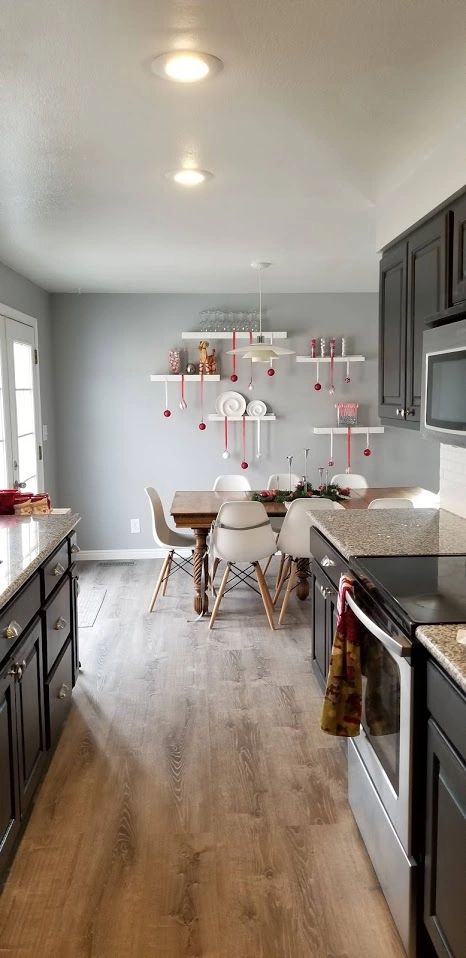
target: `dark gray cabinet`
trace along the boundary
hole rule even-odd
[[[401,412],[405,408],[406,386],[406,300],[407,278],[407,245],[404,241],[388,251],[382,258],[380,265],[379,308],[379,416],[388,421],[399,421]]]
[[[427,767],[424,887],[424,923],[439,958],[463,958],[466,953],[466,910],[464,906],[464,881],[466,873],[466,771],[464,745],[466,734],[466,700],[445,675],[434,664],[428,663],[428,706],[430,713],[427,736]]]
[[[313,653],[312,660],[315,673],[322,688],[325,688],[336,623],[337,590],[329,578],[322,571],[318,563],[313,561],[311,567],[312,615],[313,645]]]
[[[15,677],[9,664],[0,676],[0,874],[2,869],[2,863],[9,861],[18,834],[20,823],[19,778],[17,746],[15,687]]]
[[[457,200],[452,206],[453,222],[453,227],[452,250],[453,254],[452,263],[452,303],[455,305],[466,301],[466,194]]]
[[[46,756],[44,702],[42,635],[41,621],[36,621],[25,640],[21,644],[15,655],[13,666],[16,672],[15,688],[20,797],[21,817],[26,812],[42,773]]]

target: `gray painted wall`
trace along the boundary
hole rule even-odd
[[[256,301],[243,296],[173,295],[64,294],[52,296],[54,362],[56,374],[58,473],[60,501],[78,510],[83,516],[80,539],[83,549],[151,548],[152,544],[148,510],[142,487],[148,483],[157,487],[167,508],[176,489],[209,489],[218,473],[239,471],[240,449],[231,429],[236,455],[227,463],[222,459],[223,439],[222,423],[209,423],[204,434],[196,428],[200,418],[198,386],[187,385],[188,411],[178,411],[179,387],[170,386],[171,419],[163,419],[164,385],[149,383],[150,372],[166,372],[167,349],[181,343],[180,330],[197,328],[199,310],[210,307],[251,308]],[[266,298],[269,328],[289,330],[289,344],[299,353],[307,353],[310,335],[347,335],[353,351],[367,355],[367,363],[352,367],[354,383],[342,387],[343,367],[337,368],[338,389],[333,400],[324,388],[318,395],[313,389],[315,368],[294,363],[294,356],[277,362],[277,376],[268,378],[264,366],[257,370],[254,397],[266,399],[279,419],[263,427],[264,457],[257,464],[250,449],[248,475],[254,488],[263,486],[270,472],[287,470],[285,455],[294,454],[296,472],[303,472],[303,447],[310,446],[311,481],[318,481],[317,466],[326,464],[329,452],[328,437],[314,437],[311,427],[334,423],[334,401],[348,397],[361,401],[360,421],[377,425],[377,294],[277,294]],[[371,484],[419,484],[438,490],[439,445],[410,431],[388,429],[384,436],[374,437],[372,458],[362,457],[363,437],[355,440],[353,470],[364,472]],[[222,383],[206,385],[206,412],[214,410],[215,395],[233,386],[227,378]],[[335,441],[336,471],[345,471],[344,438]],[[247,396],[249,363],[241,361],[245,370],[236,388]],[[130,535],[130,521],[134,517],[141,518],[141,535]],[[224,356],[224,370],[228,378],[231,358]],[[327,370],[322,366],[322,380],[326,382]]]
[[[0,262],[0,303],[9,306],[37,319],[40,357],[40,370],[42,417],[43,423],[48,426],[48,440],[44,444],[44,460],[45,488],[56,502],[56,445],[54,407],[50,304],[50,298],[47,292]]]

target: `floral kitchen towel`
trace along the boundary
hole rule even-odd
[[[343,574],[340,580],[337,609],[338,617],[332,650],[325,694],[321,716],[321,730],[335,736],[350,737],[358,736],[360,732],[361,710],[361,692],[362,686],[361,667],[360,632],[357,618],[346,604],[346,593],[353,588],[353,578]]]

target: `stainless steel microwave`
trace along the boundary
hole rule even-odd
[[[422,404],[421,415],[421,432],[448,444],[466,446],[466,319],[456,322],[426,330],[423,336]]]

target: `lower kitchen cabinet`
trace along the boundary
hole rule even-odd
[[[10,859],[13,847],[18,834],[20,823],[19,782],[15,688],[16,679],[9,666],[0,677],[0,875],[2,870],[2,863],[6,863]]]
[[[466,913],[464,897],[464,885],[466,873],[466,770],[464,744],[466,733],[466,700],[459,691],[437,667],[428,663],[428,707],[431,714],[428,721],[427,753],[426,824],[424,861],[424,923],[439,958],[463,958],[466,954]]]
[[[38,620],[16,653],[13,667],[16,671],[15,693],[18,748],[19,780],[21,816],[26,812],[43,771],[46,758],[43,670],[42,665],[42,624]]]
[[[337,589],[321,569],[317,562],[313,560],[311,568],[312,614],[313,644],[313,664],[320,686],[325,687],[336,624]]]

